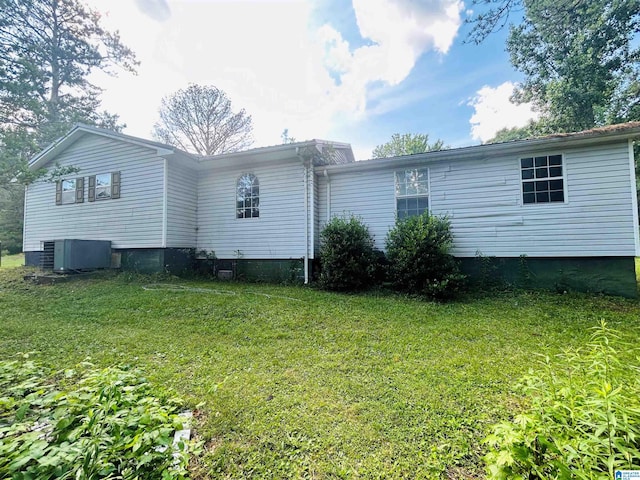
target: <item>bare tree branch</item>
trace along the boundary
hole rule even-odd
[[[154,127],[154,136],[161,141],[178,147],[184,150],[203,155],[212,155],[237,151],[248,148],[252,143],[252,117],[243,109],[234,113],[231,106],[231,102],[223,91],[213,86],[202,86],[193,84],[163,99],[159,111],[160,120]]]

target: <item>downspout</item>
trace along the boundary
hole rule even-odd
[[[324,169],[324,176],[326,179],[327,184],[326,199],[326,220],[328,223],[331,219],[331,179],[328,173],[327,169]]]
[[[316,220],[315,216],[316,202],[316,187],[315,182],[316,182],[314,170],[312,164],[310,164],[307,174],[307,184],[310,184],[309,189],[309,215],[310,217],[309,240],[310,257],[315,260],[315,234]],[[311,275],[311,270],[308,275]]]
[[[296,155],[300,160],[304,168],[304,190],[305,228],[304,239],[305,237],[304,260],[304,284],[309,284],[309,216],[308,181],[308,164],[300,154],[300,148],[296,146]]]

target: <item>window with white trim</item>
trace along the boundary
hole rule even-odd
[[[428,168],[424,167],[420,168],[408,169],[395,172],[395,186],[396,208],[397,218],[402,219],[410,216],[419,215],[429,210],[429,193]]]
[[[531,204],[561,202],[565,201],[563,166],[563,158],[561,154],[538,156],[521,158],[520,161],[522,188],[522,198],[523,204]]]
[[[245,218],[259,218],[259,182],[257,177],[252,174],[244,174],[237,180],[236,197],[236,216],[238,219]]]

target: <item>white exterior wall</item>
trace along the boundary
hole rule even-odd
[[[384,249],[386,234],[395,221],[395,201],[394,170],[385,169],[362,172],[356,171],[337,174],[329,174],[331,200],[327,198],[328,185],[325,176],[317,176],[318,183],[319,219],[319,229],[322,229],[328,218],[353,214],[360,217],[368,227],[371,234],[374,238],[377,248]]]
[[[198,173],[198,235],[197,250],[213,250],[218,258],[232,259],[236,257],[239,249],[243,259],[278,259],[301,258],[305,255],[304,169],[299,159],[293,159],[288,162],[276,164],[267,164],[253,167],[239,162],[237,166],[220,170],[212,166]],[[236,219],[236,182],[243,173],[252,173],[258,177],[260,189],[260,218]]]
[[[170,159],[167,163],[167,224],[166,247],[183,248],[195,248],[197,241],[197,172],[181,164]]]
[[[533,257],[623,256],[634,256],[637,230],[634,225],[633,192],[628,143],[624,141],[616,144],[546,151],[525,151],[520,155],[481,160],[448,161],[429,165],[430,187],[430,209],[433,214],[449,214],[454,235],[454,256],[473,257],[478,251],[487,256],[514,257],[524,254]],[[387,230],[393,225],[395,216],[394,168],[382,170],[335,173],[331,175],[331,215],[340,215],[346,212],[361,216],[375,238],[377,248],[383,248]],[[565,177],[565,203],[522,205],[519,158],[536,154],[553,154],[562,153]],[[319,176],[319,212],[322,222],[327,220],[326,181]]]
[[[80,171],[65,178],[85,177],[84,203],[56,205],[55,183],[38,182],[29,186],[25,203],[24,251],[41,251],[41,241],[57,239],[84,239],[111,240],[113,248],[161,247],[163,218],[163,159],[157,157],[154,150],[93,135],[87,135],[76,142],[58,156],[56,160],[62,166],[76,166]],[[121,197],[117,199],[102,200],[88,202],[88,176],[107,173],[121,171]]]

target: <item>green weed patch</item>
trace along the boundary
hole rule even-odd
[[[552,358],[545,356],[537,367],[523,378],[522,389],[531,405],[511,421],[498,424],[488,439],[491,449],[487,457],[490,479],[614,479],[616,470],[638,470],[640,465],[640,366],[635,341],[631,344],[602,321],[600,326],[594,329],[586,348],[570,349]]]
[[[170,480],[185,478],[188,460],[186,441],[174,443],[174,432],[182,428],[177,412],[179,401],[167,397],[159,398],[149,383],[136,372],[113,367],[97,370],[88,364],[81,365],[79,370],[67,370],[56,373],[29,360],[0,362],[0,477],[16,479],[62,479],[137,478]]]

